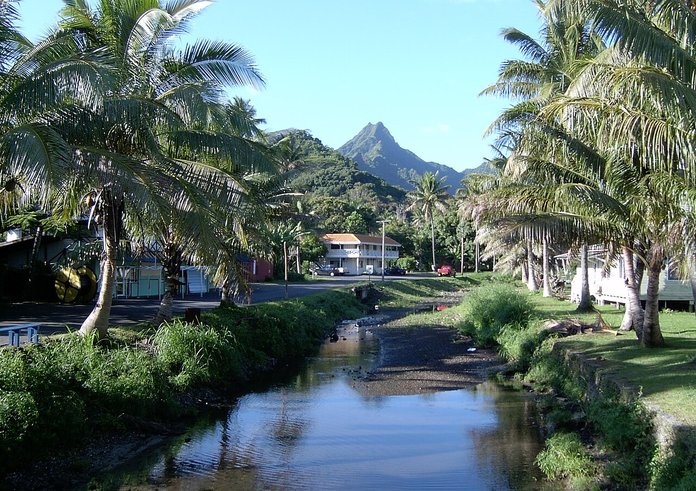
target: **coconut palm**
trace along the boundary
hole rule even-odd
[[[445,177],[439,177],[439,172],[432,173],[426,172],[416,179],[410,181],[414,186],[415,189],[409,194],[412,202],[408,209],[410,210],[417,209],[421,211],[426,221],[430,223],[431,235],[432,268],[436,268],[435,246],[434,212],[437,210],[443,211],[445,206],[444,203],[448,195],[447,190],[449,186],[445,185]]]
[[[511,43],[517,45],[524,56],[525,60],[508,60],[502,64],[497,82],[486,88],[482,93],[515,98],[518,102],[501,114],[491,126],[488,131],[498,133],[498,144],[512,149],[512,158],[508,163],[519,163],[523,167],[538,159],[551,160],[551,156],[541,154],[546,148],[553,150],[554,146],[544,145],[547,140],[556,138],[562,130],[556,121],[539,118],[541,110],[552,100],[565,92],[581,67],[603,46],[587,29],[587,17],[578,15],[553,17],[547,14],[545,1],[537,0],[536,4],[544,20],[540,41],[514,28],[503,30],[503,37]],[[527,276],[529,289],[533,291],[538,288],[533,266],[533,253],[536,241],[541,242],[544,296],[551,296],[551,291],[548,253],[549,243],[553,238],[549,232],[534,233],[530,230],[525,238],[527,254]],[[512,170],[507,181],[512,182],[521,178]],[[589,299],[588,295],[580,302],[583,307]],[[553,158],[563,157],[555,149]],[[544,222],[537,221],[535,228]],[[516,173],[524,174],[524,169]]]
[[[685,230],[680,226],[691,219],[687,210],[693,209],[689,198],[696,173],[694,145],[696,102],[695,78],[696,68],[695,45],[696,21],[689,3],[679,0],[664,0],[648,3],[640,2],[593,1],[563,2],[554,0],[549,3],[549,12],[585,12],[592,16],[596,33],[612,41],[612,49],[590,66],[561,106],[563,114],[571,114],[576,131],[595,138],[602,151],[629,166],[638,192],[633,197],[637,210],[634,223],[644,234],[643,242],[646,252],[644,259],[648,284],[642,343],[647,346],[658,346],[663,343],[657,313],[657,286],[660,270],[666,254],[675,257],[686,250],[683,232],[675,234],[674,230]]]
[[[18,207],[35,206],[44,210],[50,209],[54,191],[59,190],[62,180],[70,171],[71,148],[61,133],[49,123],[67,118],[66,109],[77,104],[87,109],[96,107],[99,103],[99,93],[111,76],[101,53],[77,51],[74,36],[62,33],[53,34],[35,44],[20,35],[15,27],[17,12],[14,3],[3,1],[0,19],[0,213],[5,214]]]
[[[71,114],[70,126],[63,126],[76,150],[74,155],[75,175],[69,184],[71,191],[62,204],[67,209],[76,203],[76,193],[86,196],[91,215],[101,227],[104,250],[100,295],[95,308],[79,330],[86,335],[96,328],[102,336],[106,335],[111,302],[115,254],[121,238],[151,220],[159,221],[171,216],[171,210],[189,210],[213,202],[234,202],[239,187],[227,169],[219,169],[200,159],[185,159],[190,155],[198,155],[204,147],[229,162],[239,157],[237,148],[225,146],[229,138],[211,138],[210,134],[197,131],[199,122],[223,117],[220,105],[210,103],[221,100],[220,87],[247,84],[260,86],[263,82],[250,57],[239,47],[223,42],[197,41],[180,49],[175,48],[174,41],[196,14],[211,2],[194,0],[173,2],[164,7],[156,0],[101,0],[93,10],[82,0],[66,0],[62,14],[62,30],[82,39],[82,50],[107,53],[116,75],[98,110],[87,112],[75,107]]]

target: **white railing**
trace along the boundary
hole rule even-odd
[[[363,251],[355,249],[330,249],[327,254],[326,258],[382,258],[382,250],[375,250]],[[385,259],[398,259],[399,255],[398,251],[385,251]]]

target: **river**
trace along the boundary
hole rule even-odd
[[[279,489],[341,490],[408,489],[524,490],[542,488],[541,475],[532,462],[543,444],[535,402],[528,395],[488,382],[471,389],[404,396],[369,396],[356,391],[355,382],[379,357],[378,342],[370,332],[362,328],[341,336],[338,342],[324,344],[319,353],[300,373],[260,393],[252,393],[238,399],[229,410],[203,421],[165,448],[159,448],[129,464],[97,478],[93,483],[111,489],[172,489],[176,490]]]

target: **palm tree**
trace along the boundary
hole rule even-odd
[[[180,158],[198,152],[210,144],[210,134],[195,132],[197,122],[224,117],[219,105],[210,104],[221,99],[218,87],[245,84],[260,86],[263,82],[250,57],[239,47],[222,42],[198,41],[181,49],[173,49],[172,41],[209,2],[195,0],[171,3],[164,7],[150,0],[101,0],[94,10],[79,0],[67,0],[62,15],[62,28],[83,40],[82,50],[108,53],[113,68],[114,80],[98,111],[73,110],[70,127],[63,126],[76,150],[74,158],[76,172],[70,188],[88,196],[91,214],[101,226],[104,251],[100,294],[95,308],[79,330],[84,335],[96,329],[102,337],[107,333],[113,283],[115,253],[122,237],[153,218],[157,220],[171,216],[170,210],[185,210],[208,205],[211,201],[233,202],[239,187],[224,169],[217,169],[201,161]],[[211,152],[234,160],[236,149],[221,146],[224,139],[218,138]]]
[[[271,256],[275,262],[281,255],[283,258],[283,264],[285,288],[285,296],[287,299],[288,293],[288,258],[289,260],[288,249],[289,245],[294,245],[298,247],[300,238],[307,233],[303,231],[301,222],[294,223],[290,222],[279,222],[271,225],[266,231],[265,236],[271,249]]]
[[[435,241],[434,214],[435,210],[444,210],[444,203],[448,195],[447,190],[449,186],[445,185],[445,177],[439,177],[438,172],[432,173],[426,171],[423,175],[416,179],[411,181],[415,188],[410,195],[412,202],[408,210],[419,209],[422,213],[424,217],[430,224],[431,234],[432,267],[434,271],[436,266],[435,249]]]
[[[76,51],[74,36],[61,33],[52,34],[35,45],[16,31],[17,12],[14,3],[4,1],[0,18],[0,213],[5,214],[21,207],[34,206],[42,210],[49,210],[56,191],[61,192],[62,179],[71,172],[70,164],[72,148],[66,141],[65,136],[50,123],[67,119],[70,106],[77,105],[88,110],[100,104],[98,94],[110,76],[101,54]]]
[[[489,132],[498,132],[498,145],[511,149],[511,156],[505,164],[512,164],[507,182],[523,182],[526,168],[536,159],[550,160],[565,157],[545,143],[550,139],[556,139],[560,130],[558,123],[540,118],[540,113],[544,107],[567,90],[578,71],[601,47],[601,43],[588,32],[586,17],[577,15],[552,17],[546,11],[545,1],[537,0],[536,3],[544,22],[541,32],[541,42],[514,28],[504,30],[503,35],[506,40],[518,46],[526,60],[508,60],[502,64],[497,82],[486,88],[482,93],[515,98],[518,102],[503,112],[490,127]],[[534,256],[535,242],[540,242],[542,251],[543,285],[544,296],[551,296],[548,250],[552,237],[550,231],[529,229],[524,237],[527,254],[527,278],[529,290],[538,290],[534,268]],[[530,184],[544,176],[537,174],[531,179]],[[552,157],[542,153],[550,150],[556,154]],[[589,300],[589,293],[581,302],[581,307]],[[537,220],[533,228],[537,229],[542,221]],[[534,213],[530,208],[525,213]],[[515,170],[514,165],[522,169]]]
[[[583,0],[576,2],[552,1],[548,6],[551,13],[584,12],[591,16],[596,33],[613,41],[611,50],[586,70],[568,99],[557,109],[571,115],[576,131],[595,139],[603,152],[628,167],[635,191],[632,198],[636,206],[632,224],[641,234],[640,241],[646,249],[644,260],[648,283],[646,305],[641,341],[644,346],[659,346],[663,344],[657,312],[659,274],[666,254],[677,258],[688,249],[685,244],[682,225],[690,221],[691,198],[696,172],[694,139],[696,108],[696,50],[695,46],[696,20],[688,3],[680,0],[661,0],[658,7],[652,3]],[[627,241],[625,245],[631,248],[632,242]]]

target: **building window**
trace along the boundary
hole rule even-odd
[[[332,250],[341,249],[341,245],[337,244],[331,244],[331,248]]]

